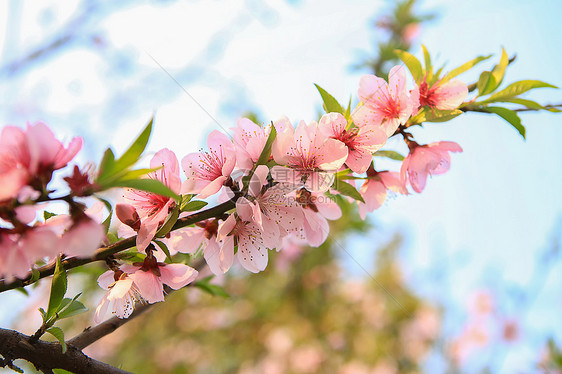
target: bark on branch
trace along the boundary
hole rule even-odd
[[[47,373],[53,373],[53,369],[60,368],[74,373],[125,374],[128,372],[88,357],[75,347],[69,346],[67,351],[63,355],[61,345],[58,343],[48,342],[40,340],[31,345],[28,341],[30,337],[16,331],[0,328],[0,354],[4,358],[0,360],[0,367],[14,367],[13,360],[19,359],[23,359],[33,364],[37,370]]]

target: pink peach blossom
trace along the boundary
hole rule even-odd
[[[258,226],[252,221],[252,209],[248,204],[240,203],[236,203],[236,215],[232,214],[219,226],[218,239],[222,241],[222,251],[229,256],[234,255],[234,246],[236,241],[238,245],[238,249],[236,256],[241,265],[247,270],[254,273],[262,271],[266,268],[268,261],[268,249],[272,249],[278,244],[279,238],[278,233],[266,232],[262,232]]]
[[[314,192],[310,192],[303,188],[297,191],[295,195],[296,201],[302,208],[304,218],[302,231],[300,233],[301,238],[305,239],[308,244],[313,247],[318,247],[326,240],[329,233],[329,225],[327,220],[338,220],[342,215],[342,211],[334,200],[326,195]]]
[[[288,127],[283,131],[278,133],[272,148],[273,159],[278,163],[289,167],[274,166],[271,171],[272,178],[279,182],[293,185],[297,188],[304,185],[309,191],[325,192],[334,180],[332,174],[342,166],[348,157],[348,150],[344,143],[338,140],[330,138],[320,132],[318,125],[315,121],[307,124],[302,120],[294,131],[292,127]],[[319,172],[320,169],[325,173]]]
[[[457,143],[453,142],[445,141],[433,143],[426,145],[419,145],[411,140],[409,144],[410,152],[407,157],[403,160],[400,173],[402,182],[406,183],[407,180],[416,192],[421,193],[425,186],[428,175],[435,175],[442,174],[448,171],[450,167],[450,156],[448,152],[462,152],[462,148]]]
[[[252,213],[249,218],[252,222],[258,226],[262,232],[281,238],[290,232],[298,230],[302,225],[303,219],[301,210],[295,200],[288,197],[287,195],[291,190],[287,188],[282,184],[277,184],[268,188],[263,187],[268,184],[267,177],[269,173],[269,168],[265,165],[259,165],[252,176],[248,187],[248,196],[239,198],[236,205],[247,204],[251,209]]]
[[[15,277],[20,278],[24,278],[28,273],[34,263],[40,259],[51,258],[56,256],[58,252],[58,246],[59,240],[56,235],[45,224],[28,229],[20,234],[4,232],[0,233],[0,275],[9,281]]]
[[[236,154],[233,143],[227,136],[220,132],[215,130],[207,137],[208,152],[192,153],[185,156],[182,160],[182,167],[187,177],[182,192],[185,193],[197,194],[199,198],[204,199],[217,193],[229,178],[236,163]]]
[[[44,226],[56,234],[60,239],[57,245],[57,251],[69,256],[85,257],[89,257],[93,255],[106,236],[106,231],[104,226],[102,225],[104,204],[98,201],[82,213],[76,214],[72,217],[66,214],[55,215],[46,220]]]
[[[419,97],[419,104],[421,108],[425,106],[441,110],[453,110],[459,107],[466,98],[468,94],[468,88],[466,84],[459,80],[455,79],[445,82],[438,81],[431,86],[428,85],[425,77],[421,84],[412,91],[412,97]]]
[[[237,127],[233,128],[233,141],[236,153],[236,161],[239,168],[246,170],[250,170],[258,160],[264,148],[271,131],[271,124],[263,127],[256,124],[247,118],[240,118],[237,122]],[[288,118],[284,117],[272,124],[278,132],[283,132],[285,128],[292,126]]]
[[[345,144],[348,150],[348,156],[345,163],[352,171],[360,174],[365,172],[368,168],[372,160],[372,155],[385,144],[388,137],[385,132],[371,124],[364,125],[363,127],[356,127],[346,130],[347,125],[347,121],[344,116],[339,113],[329,113],[321,117],[319,124],[319,130],[326,136],[340,141]]]
[[[104,226],[88,217],[84,215],[84,217],[74,222],[72,226],[62,235],[60,243],[60,249],[66,254],[70,256],[83,257],[89,257],[93,255],[106,236],[106,231]]]
[[[2,187],[0,191],[0,200],[17,197],[18,190],[28,183],[32,183],[35,188],[40,188],[49,182],[53,171],[66,166],[69,161],[73,159],[82,146],[82,139],[78,137],[73,138],[66,149],[55,137],[52,131],[43,122],[32,125],[28,124],[25,131],[17,127],[11,126],[4,127],[0,136],[0,180]]]
[[[123,265],[122,268],[136,284],[139,291],[142,296],[148,303],[152,303],[164,301],[164,290],[163,286],[166,285],[175,290],[179,289],[194,281],[198,274],[197,270],[192,268],[187,265],[178,263],[169,264],[158,262],[154,256],[150,252],[145,259],[141,266],[129,265]]]
[[[403,66],[395,66],[390,70],[388,84],[384,79],[371,75],[364,75],[361,79],[358,95],[362,103],[352,115],[353,121],[361,127],[367,125],[373,125],[377,127],[381,127],[388,137],[392,136],[399,126],[405,123],[417,107],[417,103],[409,96],[406,86],[406,73]]]
[[[175,207],[176,201],[172,198],[149,192],[132,189],[127,189],[124,198],[129,201],[139,216],[141,221],[136,240],[137,247],[139,251],[144,251],[154,237],[159,227],[166,219],[171,210]],[[159,180],[171,189],[174,193],[179,193],[181,188],[181,182],[179,174],[179,166],[178,161],[174,153],[165,147],[154,155],[150,164],[151,169],[161,167],[161,169],[148,174],[148,178]],[[130,214],[133,214],[131,209],[121,205],[120,212],[124,214],[128,210]]]
[[[359,191],[363,198],[365,203],[358,201],[359,213],[361,218],[365,220],[367,212],[372,212],[380,207],[385,202],[389,190],[395,193],[406,194],[408,193],[404,184],[401,180],[398,172],[383,171],[379,172],[374,171],[370,174],[369,169],[366,174],[372,179],[368,179],[361,187]]]
[[[127,318],[132,314],[136,302],[143,303],[144,301],[138,288],[131,277],[121,271],[115,272],[109,269],[98,278],[98,284],[104,289],[109,290],[102,298],[96,309],[94,316],[94,323],[99,324],[110,308],[112,313],[119,318]]]
[[[226,273],[230,268],[234,259],[234,253],[225,249],[222,244],[217,238],[219,224],[217,219],[212,219],[196,223],[194,227],[189,227],[173,232],[171,237],[168,241],[174,249],[180,252],[194,254],[201,248],[205,259],[210,269],[214,274],[219,275]]]

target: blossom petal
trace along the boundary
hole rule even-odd
[[[175,290],[179,289],[194,281],[198,274],[197,270],[196,270],[189,266],[184,264],[175,263],[173,264],[166,264],[163,266],[158,266],[161,274],[161,282],[167,285],[171,288]]]

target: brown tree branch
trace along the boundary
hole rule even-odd
[[[103,261],[109,257],[117,253],[133,247],[136,243],[136,235],[100,248],[95,253],[91,258],[79,258],[73,257],[62,260],[63,267],[67,270],[90,263],[98,261]],[[234,199],[231,200],[200,212],[192,214],[186,217],[179,219],[171,230],[176,230],[207,219],[220,216],[229,210],[235,207]],[[7,282],[4,280],[0,281],[0,293],[9,290],[20,287],[24,287],[33,283],[39,279],[44,278],[53,274],[55,269],[55,263],[43,266],[38,269],[39,275],[38,279],[33,279],[31,271],[25,278]]]
[[[52,369],[59,368],[75,373],[120,374],[126,374],[128,372],[88,357],[79,350],[69,345],[67,350],[63,355],[61,345],[58,343],[48,342],[40,340],[31,345],[28,341],[30,337],[16,331],[0,328],[0,354],[4,358],[0,360],[0,367],[15,367],[12,360],[23,359],[28,361],[34,365],[36,369],[46,373],[53,373]]]

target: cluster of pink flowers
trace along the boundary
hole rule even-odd
[[[36,222],[37,211],[46,207],[37,204],[49,195],[48,185],[54,172],[66,166],[74,157],[82,147],[82,139],[77,137],[72,139],[66,148],[45,124],[38,123],[33,125],[28,124],[25,130],[12,126],[5,127],[0,136],[0,219],[2,223],[0,230],[0,275],[9,281],[12,277],[24,278],[38,260],[51,260],[60,253],[70,256],[90,256],[103,240],[105,232],[102,226],[76,206],[70,209],[70,214],[55,216],[42,223]],[[69,185],[73,179],[68,177]]]
[[[223,201],[232,200],[234,208],[220,216],[154,238],[173,212],[178,212],[178,200],[150,192],[128,189],[114,211],[122,224],[118,233],[120,238],[136,235],[136,247],[145,257],[144,262],[117,266],[100,277],[99,284],[109,291],[96,311],[96,319],[101,318],[109,306],[118,317],[128,317],[136,299],[152,303],[164,300],[164,285],[174,288],[182,287],[195,279],[197,271],[186,265],[165,263],[165,254],[156,248],[164,244],[171,253],[202,253],[213,274],[225,274],[236,260],[246,270],[256,273],[267,268],[269,249],[282,249],[283,243],[300,242],[315,247],[322,245],[328,237],[330,220],[336,220],[343,215],[334,195],[360,196],[357,202],[361,218],[384,204],[388,191],[408,195],[408,184],[417,192],[423,191],[428,176],[446,172],[450,165],[449,152],[463,151],[455,142],[442,142],[419,146],[406,131],[408,120],[422,109],[441,110],[456,109],[469,93],[465,85],[457,81],[428,85],[425,80],[410,92],[407,88],[405,68],[397,66],[390,71],[389,82],[370,74],[361,78],[358,94],[361,101],[356,109],[347,117],[340,113],[327,113],[317,122],[300,122],[294,127],[286,117],[265,126],[260,126],[245,118],[239,120],[233,131],[233,139],[215,130],[207,137],[207,150],[186,155],[180,162],[170,149],[161,149],[151,160],[150,167],[155,170],[144,176],[161,182],[177,195],[191,194],[196,199],[214,198]],[[61,252],[69,256],[91,256],[105,237],[105,229],[73,199],[67,200],[70,215],[59,215],[38,223],[36,219],[37,204],[49,198],[48,184],[54,171],[66,166],[81,148],[82,140],[76,137],[65,148],[44,124],[36,124],[24,130],[7,126],[1,134],[0,165],[0,217],[8,225],[0,230],[0,274],[5,278],[24,277],[38,259],[51,259]],[[399,171],[376,171],[372,155],[385,145],[388,137],[401,133],[410,150]],[[88,177],[75,167],[73,175],[65,178],[74,197],[84,196],[90,187]],[[359,188],[353,194],[348,189]]]

